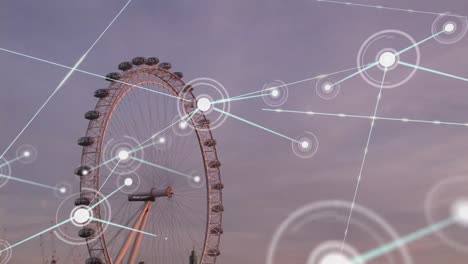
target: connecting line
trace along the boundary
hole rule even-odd
[[[79,66],[107,31],[121,14],[129,4],[133,0],[129,0],[115,17],[105,29],[98,37],[88,49],[80,58],[70,70],[55,89],[41,106],[26,124],[22,130],[18,134],[8,146],[0,156],[0,159],[4,157],[4,156],[34,120],[57,92],[58,92]]]
[[[267,96],[270,94],[259,94],[261,95],[256,95],[240,97],[232,98],[223,99],[212,102],[212,106],[213,105],[219,104],[227,102],[238,101],[247,99],[251,99],[261,97]]]
[[[19,156],[11,160],[5,162],[1,164],[0,165],[0,169],[13,163],[23,158],[25,156]]]
[[[102,184],[99,190],[98,189],[98,193],[96,193],[90,203],[92,203],[98,194],[102,189],[105,184],[108,180],[113,174],[115,170],[118,166],[120,162],[120,159],[113,168]]]
[[[424,43],[428,41],[445,32],[444,30],[443,30],[428,37],[406,48],[395,53],[395,56],[397,56],[402,54]]]
[[[337,1],[327,0],[317,0],[317,2],[323,2],[327,3],[340,4],[344,5],[362,7],[371,8],[382,9],[386,10],[399,11],[411,13],[427,14],[432,15],[444,15],[452,17],[455,17],[466,18],[466,16],[458,15],[447,13],[440,13],[427,11],[423,11],[410,9],[397,8],[378,5],[371,5],[363,4],[348,2]]]
[[[154,134],[149,138],[136,146],[132,149],[127,152],[131,154],[144,149],[148,147],[152,146],[156,143],[153,143],[142,146],[145,143],[159,135],[176,124],[180,121],[186,119],[184,118],[191,119],[198,111],[198,109],[196,109],[190,114],[188,114],[183,117],[155,134]],[[92,171],[97,169],[102,166],[120,158],[116,156],[102,163],[95,167],[90,169],[90,171]]]
[[[376,116],[370,116],[358,115],[339,113],[340,114],[332,113],[328,113],[307,111],[282,110],[284,109],[261,109],[264,111],[282,113],[289,113],[304,114],[314,116],[327,116],[345,118],[368,119],[382,120],[393,121],[397,121],[409,123],[421,123],[439,125],[446,125],[461,126],[468,127],[468,123],[447,122],[443,121],[436,120],[430,121],[432,120],[422,120],[403,118],[382,117]]]
[[[420,45],[423,43],[428,41],[443,33],[446,31],[441,31],[426,38],[402,50],[398,51],[395,55],[396,56],[400,55]],[[335,83],[330,86],[334,86],[351,78],[374,67],[378,65],[379,64],[378,60],[377,62],[375,62],[354,73]]]
[[[154,237],[157,237],[157,235],[143,231],[118,224],[104,220],[92,217],[90,219],[95,221],[110,225],[124,229],[128,230],[133,231]]]
[[[57,224],[42,231],[27,238],[8,247],[1,250],[0,251],[0,255],[3,251],[4,252],[22,244],[45,233],[49,232],[67,223],[71,222],[74,218],[75,217],[71,217]],[[113,192],[105,197],[100,201],[88,209],[91,210],[106,200],[114,194],[125,186],[126,185],[123,185],[117,189]],[[126,229],[130,229],[128,227],[122,226],[96,218],[91,218],[96,221],[105,223]],[[156,236],[148,233],[145,234],[149,235]],[[136,231],[138,230],[133,230]]]
[[[190,179],[193,179],[193,176],[177,171],[174,170],[157,164],[153,163],[140,159],[133,157],[130,158],[132,159],[139,162],[153,167],[158,168],[165,171],[182,176],[186,177]]]
[[[75,218],[71,217],[55,225],[44,230],[25,239],[12,245],[1,250],[0,249],[0,254],[22,244],[43,234],[51,231],[61,226],[70,222]],[[91,210],[101,203],[103,202],[118,191],[126,185],[123,185],[113,192],[91,207],[90,206],[90,210]],[[122,226],[96,218],[91,218],[96,221],[105,223],[126,229],[130,229],[128,227]],[[146,233],[148,235],[157,236],[152,234]],[[140,231],[143,233],[145,232]]]
[[[390,243],[370,251],[357,257],[352,260],[352,263],[355,264],[365,263],[372,260],[377,258],[398,248],[421,239],[434,233],[449,227],[457,222],[452,218],[450,218],[410,234],[402,238]]]
[[[0,250],[0,254],[11,249],[39,236],[46,233],[67,223],[72,221],[72,218],[69,218],[57,224],[42,231],[27,238],[10,246]]]
[[[102,75],[97,74],[82,70],[77,68],[75,69],[72,67],[54,62],[36,57],[17,52],[3,48],[0,48],[0,51],[2,51],[17,55],[35,60],[63,68],[68,69],[74,69],[74,71],[78,72],[103,79],[107,79],[107,77]],[[188,100],[173,95],[153,90],[137,85],[125,82],[124,82],[120,80],[113,79],[112,81],[118,83],[130,86],[139,89],[166,96],[169,97],[185,101],[187,101]]]
[[[144,144],[152,139],[153,139],[162,133],[176,124],[181,121],[185,119],[189,120],[200,110],[196,109],[193,112],[184,116],[168,126],[162,130],[153,135],[146,140],[141,143],[128,152],[130,153],[129,154],[139,151],[146,148],[154,145],[154,143],[149,144],[142,146]]]
[[[115,157],[114,157],[102,163],[97,166],[90,169],[90,171],[93,171],[101,167],[102,166],[107,164],[115,160],[119,159],[119,157],[117,156]]]
[[[212,108],[216,111],[243,122],[261,129],[271,133],[275,135],[279,136],[288,140],[296,143],[300,144],[303,143],[299,141],[292,138],[279,133],[270,129],[264,127],[252,122],[235,115],[232,114],[219,109],[215,107]]]
[[[363,171],[367,156],[369,146],[373,130],[375,123],[375,119],[372,119],[370,128],[366,144],[362,161],[354,193],[350,211],[346,227],[342,244],[341,251],[343,251],[344,247],[348,234],[349,229],[355,204],[362,176]],[[386,74],[387,74],[387,68],[385,68],[382,80],[381,85],[375,106],[373,114],[373,116],[376,116],[381,99],[382,91],[384,86]]]
[[[332,84],[331,86],[334,86],[343,82],[355,76],[372,68],[378,65],[379,63],[380,62],[375,62],[371,64],[356,72],[344,78],[337,82]]]
[[[305,79],[289,83],[282,85],[272,87],[265,89],[255,91],[244,94],[226,99],[223,100],[229,100],[233,99],[247,96],[265,91],[271,90],[287,86],[292,85],[293,85],[309,81],[326,77],[330,76],[349,71],[354,70],[360,68],[358,67],[354,67],[352,68],[351,68],[334,72],[333,73],[323,74],[310,78]]]
[[[108,199],[113,195],[119,191],[124,187],[127,185],[123,185],[121,186],[108,195],[106,196],[98,202],[92,206],[88,208],[90,209],[88,210],[92,210],[93,209]]]
[[[39,187],[41,187],[54,190],[58,190],[61,189],[54,186],[51,186],[43,184],[28,180],[23,179],[10,176],[2,174],[0,174],[0,178],[5,178],[3,179],[11,180],[15,181],[32,185]]]
[[[416,69],[421,70],[432,73],[447,77],[456,79],[464,81],[468,81],[468,79],[466,78],[460,77],[455,75],[442,72],[427,68],[420,66],[415,65],[400,61],[398,63],[404,66]]]
[[[211,104],[217,104],[226,102],[235,101],[254,98],[266,96],[267,94],[258,95],[254,96],[248,96],[250,95],[266,91],[271,90],[277,89],[286,86],[296,84],[312,80],[317,79],[336,74],[360,68],[361,67],[356,67],[348,69],[328,74],[318,76],[311,78],[298,81],[286,84],[268,88],[269,89],[264,89],[229,98],[216,101]],[[398,56],[426,42],[445,32],[444,30],[443,30],[428,37],[406,48],[395,53],[395,56]],[[380,63],[377,61],[367,65],[363,68],[356,72],[332,84],[331,86],[334,86],[343,82],[349,79],[378,65]],[[323,1],[326,2],[335,2],[333,1]]]

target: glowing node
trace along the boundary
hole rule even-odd
[[[276,96],[277,98],[280,94],[279,90],[275,89],[273,89],[270,94],[271,94],[271,96],[276,98]]]
[[[124,185],[127,186],[131,186],[133,184],[133,180],[130,178],[126,178],[124,181]]]
[[[392,52],[387,51],[387,52],[382,53],[379,58],[379,63],[382,67],[387,68],[391,67],[396,64],[397,59],[396,55]]]
[[[330,91],[332,89],[332,85],[328,83],[326,84],[325,84],[323,88],[324,88],[325,91]]]
[[[65,194],[67,190],[65,187],[61,187],[60,186],[59,191],[61,194]]]
[[[160,137],[159,139],[159,143],[164,144],[166,141],[165,137]]]
[[[89,171],[87,170],[83,170],[82,173],[83,176],[85,176],[89,174]]]
[[[206,97],[202,97],[197,100],[197,107],[199,111],[205,112],[211,109],[212,105],[212,101],[208,98]]]
[[[309,147],[310,143],[306,141],[302,141],[304,142],[301,142],[301,147],[305,149]]]
[[[325,255],[319,262],[319,264],[352,264],[352,262],[349,258],[344,255],[340,253],[332,253]]]
[[[286,101],[288,97],[288,89],[287,85],[283,82],[278,80],[274,81],[271,81],[265,84],[264,85],[262,89],[262,98],[265,103],[270,106],[274,107],[278,107],[284,104]]]
[[[120,160],[127,160],[129,157],[129,152],[126,150],[121,150],[120,152],[119,150],[118,156]]]
[[[200,176],[196,176],[194,177],[193,178],[194,182],[199,183],[201,181],[201,177]]]
[[[455,24],[452,22],[447,23],[444,27],[444,31],[447,33],[452,33],[455,29]]]
[[[452,208],[452,214],[455,220],[461,224],[466,225],[468,226],[468,199],[463,199],[465,200],[460,200],[455,203]]]
[[[183,121],[179,123],[179,128],[184,129],[185,129],[189,126],[188,125],[186,121]]]
[[[90,221],[92,215],[89,209],[85,208],[78,208],[73,214],[73,219],[76,223],[81,225],[86,223]]]
[[[31,152],[29,151],[24,151],[23,153],[23,157],[30,157],[31,156]]]

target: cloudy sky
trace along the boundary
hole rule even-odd
[[[138,56],[157,56],[173,64],[174,69],[184,72],[186,80],[202,77],[210,77],[222,83],[233,96],[261,89],[268,80],[281,80],[287,83],[355,67],[359,48],[368,36],[388,28],[402,30],[418,41],[431,35],[431,26],[437,15],[400,12],[322,3],[313,0],[169,1],[134,0],[82,63],[80,69],[103,75],[114,70],[119,62]],[[263,263],[272,235],[284,219],[299,207],[324,200],[352,200],[370,125],[369,119],[344,119],[262,111],[267,105],[260,98],[232,102],[232,113],[294,138],[308,130],[317,136],[320,146],[314,158],[301,159],[293,155],[290,141],[231,118],[214,132],[223,166],[222,175],[226,188],[224,194],[225,211],[220,263]],[[430,188],[447,178],[466,175],[468,127],[394,122],[377,120],[372,135],[357,202],[381,216],[402,236],[430,225],[425,217],[424,204]],[[0,47],[35,56],[66,65],[73,65],[92,43],[126,2],[121,0],[47,1],[5,0],[0,3]],[[12,175],[52,185],[66,181],[78,192],[78,182],[72,172],[81,157],[75,140],[85,133],[86,123],[81,115],[94,106],[93,91],[106,85],[102,79],[75,73],[33,122],[5,157],[14,159],[16,148],[23,144],[33,144],[40,153],[34,164],[13,164]],[[5,149],[66,74],[68,70],[0,51],[0,75],[2,79],[0,149]],[[383,90],[378,116],[467,123],[468,118],[464,113],[468,108],[466,82],[419,71],[401,87]],[[10,181],[0,192],[0,237],[13,243],[49,226],[60,201],[50,191]],[[340,94],[334,100],[322,100],[315,92],[316,80],[289,86],[289,99],[282,108],[303,111],[372,115],[378,91],[358,76],[341,84]],[[432,39],[420,46],[422,66],[466,77],[468,41],[465,37],[455,44],[443,45]],[[468,255],[449,246],[435,235],[407,246],[415,263],[465,263]],[[419,0],[369,1],[357,3],[392,6],[407,9],[468,14],[468,8],[463,0],[435,1]],[[307,255],[328,235],[317,222],[309,227],[323,233],[306,232],[306,237],[298,238],[296,250],[282,250],[280,254],[292,260],[299,254]],[[14,249],[12,263],[40,263],[39,239],[35,239]],[[360,246],[366,235],[351,231],[349,243],[364,251],[380,245]],[[58,245],[59,254],[64,260],[70,251],[70,246]],[[335,80],[346,77],[345,73],[334,76]]]

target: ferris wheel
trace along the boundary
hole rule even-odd
[[[83,206],[90,208],[94,219],[101,219],[76,228],[75,232],[85,241],[90,255],[86,264],[116,263],[187,263],[191,254],[191,262],[198,257],[201,264],[215,263],[220,253],[219,244],[222,233],[222,216],[224,209],[222,198],[223,185],[220,176],[220,163],[210,127],[210,122],[202,111],[197,111],[197,97],[193,94],[194,86],[182,81],[183,73],[171,71],[171,63],[160,63],[157,57],[136,57],[130,62],[122,62],[118,67],[121,72],[108,73],[107,80],[111,83],[107,88],[95,90],[94,96],[99,99],[94,109],[85,113],[85,118],[89,120],[86,136],[79,139],[78,144],[83,147],[80,166],[74,171],[80,178],[80,193],[73,202],[77,208]],[[115,226],[128,227],[132,229],[119,228]]]

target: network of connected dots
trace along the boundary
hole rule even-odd
[[[445,182],[435,187],[428,197],[426,212],[431,225],[399,238],[391,227],[381,218],[370,211],[357,205],[358,192],[368,152],[370,140],[377,120],[466,127],[468,123],[460,123],[436,120],[417,120],[413,119],[377,116],[383,89],[401,86],[418,70],[467,82],[466,78],[441,71],[420,66],[420,46],[429,41],[435,40],[442,44],[452,44],[462,39],[468,30],[468,21],[466,17],[452,14],[422,11],[326,0],[316,0],[322,2],[389,10],[438,15],[431,28],[431,35],[417,42],[406,33],[396,30],[386,30],[375,34],[365,41],[358,55],[358,66],[352,68],[293,82],[287,84],[279,80],[267,82],[262,89],[233,97],[229,96],[224,86],[214,79],[201,78],[188,82],[192,87],[201,86],[208,87],[209,92],[199,95],[193,100],[187,100],[187,93],[176,96],[160,93],[161,96],[173,97],[179,104],[179,114],[167,128],[158,132],[144,142],[139,142],[130,135],[125,142],[110,142],[108,147],[111,157],[103,163],[109,163],[109,169],[122,177],[115,191],[105,197],[95,189],[95,199],[99,195],[98,202],[92,205],[78,205],[69,212],[69,218],[58,222],[53,226],[15,243],[0,240],[0,264],[9,263],[14,248],[36,237],[69,223],[84,229],[94,221],[156,237],[156,235],[116,224],[104,219],[96,218],[93,209],[106,201],[112,195],[119,191],[125,192],[125,188],[134,187],[139,180],[138,176],[125,176],[134,172],[130,167],[121,167],[127,164],[148,165],[186,178],[195,187],[204,182],[204,177],[198,172],[186,173],[144,160],[140,150],[146,147],[144,144],[151,140],[151,146],[167,146],[171,138],[161,133],[171,128],[176,135],[185,136],[194,131],[203,130],[202,126],[194,126],[193,116],[198,112],[207,115],[216,115],[212,124],[205,124],[205,128],[214,129],[222,125],[228,117],[250,125],[283,139],[291,143],[292,153],[301,158],[312,158],[318,150],[319,143],[318,138],[313,132],[307,131],[300,135],[289,136],[230,113],[231,102],[261,98],[268,107],[261,110],[276,113],[301,114],[342,118],[369,119],[371,124],[362,159],[361,169],[357,178],[355,191],[350,203],[326,201],[302,208],[291,214],[276,232],[267,257],[267,264],[275,263],[274,257],[276,248],[283,235],[292,223],[310,211],[325,211],[333,209],[346,209],[350,212],[347,216],[333,215],[334,219],[345,223],[344,237],[342,241],[323,241],[309,255],[306,264],[349,264],[364,263],[398,250],[399,263],[411,264],[412,260],[407,251],[406,245],[435,233],[439,234],[448,244],[467,249],[468,245],[456,241],[443,232],[446,228],[456,225],[468,229],[468,198],[461,193],[450,202],[446,218],[434,220],[432,204],[438,191],[445,186]],[[315,88],[319,97],[330,100],[338,96],[341,84],[356,76],[361,76],[371,85],[379,89],[374,112],[367,116],[344,113],[330,113],[290,110],[279,108],[288,100],[289,86],[313,80],[317,81]],[[65,181],[54,186],[13,176],[12,165],[17,162],[28,164],[34,162],[38,156],[38,152],[33,145],[23,145],[17,148],[15,157],[8,160],[4,157],[14,145],[31,123],[75,71],[104,79],[110,78],[81,70],[78,68],[104,34],[132,1],[129,0],[106,28],[75,65],[71,67],[2,48],[0,50],[71,70],[0,156],[0,188],[6,186],[10,180],[41,188],[52,190],[57,197],[68,199],[78,194],[71,194],[71,185]],[[349,228],[354,224],[365,229],[366,225],[356,224],[353,220],[354,209],[366,216],[392,240],[386,244],[368,252],[359,252],[347,242]],[[403,48],[390,45],[380,46],[389,39],[394,42],[400,41],[407,44]],[[402,71],[405,78],[391,81],[387,80],[397,70]],[[96,168],[81,168],[78,172],[82,177],[94,172]],[[354,73],[335,81],[332,76],[350,71]],[[187,107],[187,101],[193,105],[193,112],[188,115],[184,114]],[[414,52],[416,61],[406,61],[406,55],[410,52]],[[168,188],[161,196],[173,196],[172,190]],[[220,251],[210,251],[208,255],[216,257],[220,255]],[[133,85],[137,89],[158,93],[146,88]],[[218,163],[208,165],[212,168],[219,167]],[[375,77],[380,74],[380,81],[376,82]],[[375,50],[375,53],[367,54],[370,50]],[[169,236],[163,236],[163,240],[168,240]],[[119,166],[124,169],[118,173]],[[171,66],[161,66],[167,69]],[[82,141],[83,146],[88,142]]]

